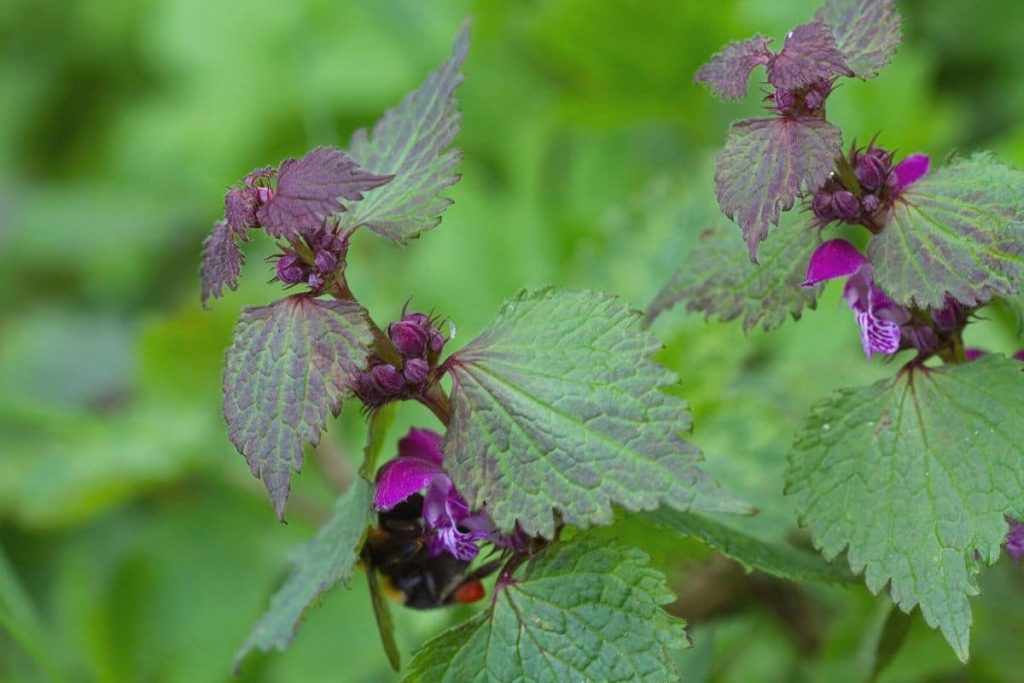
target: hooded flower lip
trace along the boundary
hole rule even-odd
[[[467,561],[474,559],[479,552],[476,542],[489,536],[494,532],[494,526],[485,512],[471,514],[467,503],[442,468],[441,436],[433,431],[422,429],[412,429],[407,436],[400,440],[398,456],[384,465],[378,472],[375,505],[379,511],[389,510],[426,488],[423,506],[424,529],[428,551],[434,556],[446,551],[458,559]]]
[[[842,277],[848,277],[844,290],[844,297],[853,311],[861,332],[862,345],[868,358],[874,353],[890,355],[899,351],[902,336],[901,325],[909,321],[909,313],[902,307],[895,304],[874,284],[870,261],[850,243],[841,239],[833,239],[825,242],[819,246],[811,257],[803,287],[813,286],[825,281]]]
[[[929,172],[930,166],[930,156],[920,153],[916,153],[907,156],[895,166],[893,170],[897,179],[896,192],[900,192],[910,185],[917,182]]]

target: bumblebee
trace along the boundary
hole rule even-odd
[[[379,513],[378,527],[370,529],[363,553],[363,559],[369,572],[376,571],[386,578],[390,588],[402,595],[404,606],[416,609],[430,609],[453,604],[467,604],[483,599],[485,592],[481,580],[496,571],[501,563],[500,559],[485,564],[470,572],[471,562],[460,560],[447,553],[431,556],[426,546],[422,521],[423,496],[417,493],[388,511]]]

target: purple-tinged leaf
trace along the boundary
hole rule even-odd
[[[224,287],[236,290],[241,268],[244,263],[244,255],[237,242],[238,234],[223,220],[215,223],[212,232],[204,241],[200,270],[201,286],[201,302],[206,307],[211,297],[221,297]],[[244,231],[241,236],[245,236]]]
[[[464,81],[461,68],[468,49],[469,25],[467,20],[456,38],[451,57],[416,90],[408,94],[396,108],[388,110],[374,126],[371,136],[365,128],[354,133],[350,145],[350,153],[363,167],[394,175],[394,180],[386,186],[368,194],[365,200],[354,206],[341,219],[345,227],[365,225],[375,232],[395,242],[405,243],[439,224],[444,211],[452,201],[438,194],[460,180],[454,170],[462,154],[451,146],[460,127],[461,117],[453,92]]]
[[[451,422],[443,444],[444,467],[472,509],[485,508],[502,531],[511,534],[517,522],[528,535],[554,536],[556,511],[567,524],[583,527],[612,522],[612,503],[632,510],[651,509],[663,502],[677,509],[742,512],[750,509],[721,491],[700,468],[701,452],[678,436],[691,423],[685,402],[662,391],[677,381],[674,375],[647,358],[661,343],[635,327],[639,315],[615,298],[602,293],[545,290],[522,294],[505,304],[493,324],[445,363],[453,380]]]
[[[828,25],[834,36],[839,49],[845,56],[847,63],[857,77],[867,80],[876,76],[892,57],[901,41],[901,17],[895,7],[895,0],[826,0],[824,5],[816,12],[816,19]]]
[[[363,169],[350,157],[336,148],[320,147],[309,152],[299,160],[287,159],[282,163],[278,172],[276,188],[270,200],[260,206],[257,212],[258,221],[273,237],[287,237],[314,230],[322,225],[325,218],[347,209],[339,200],[357,201],[363,199],[363,193],[389,183],[393,177],[373,174]]]
[[[821,81],[826,81],[837,75],[853,75],[842,52],[837,48],[835,39],[829,27],[818,21],[798,26],[788,34],[782,51],[771,59],[767,66],[768,80],[777,88],[784,91],[793,91]]]
[[[262,478],[273,502],[276,515],[282,519],[290,487],[291,470],[300,468],[303,461],[303,445],[318,443],[329,414],[337,415],[356,373],[366,366],[373,335],[362,308],[351,302],[318,300],[304,295],[292,295],[265,307],[244,309],[235,331],[234,340],[227,353],[224,380],[224,413],[231,441],[245,457],[254,476]]]
[[[260,226],[257,217],[258,194],[256,189],[248,187],[233,187],[225,194],[225,219],[230,228],[242,237],[248,228]]]
[[[832,239],[823,243],[816,249],[808,262],[806,276],[802,285],[808,287],[816,285],[824,281],[852,275],[869,263],[867,258],[855,247],[847,241],[842,239]]]
[[[235,656],[234,667],[237,675],[242,662],[249,652],[256,648],[266,652],[272,649],[285,650],[293,639],[307,610],[329,590],[339,583],[347,584],[352,577],[362,544],[372,520],[372,485],[361,477],[357,477],[349,489],[337,501],[330,517],[311,539],[298,548],[293,558],[293,568],[287,579],[271,600],[270,607],[255,626]]]
[[[759,265],[751,263],[747,255],[738,249],[739,240],[734,228],[727,224],[707,230],[702,236],[701,242],[688,256],[674,277],[659,293],[647,311],[646,319],[649,324],[662,312],[684,300],[688,311],[699,311],[724,321],[742,318],[743,329],[747,332],[760,324],[766,330],[779,326],[790,316],[799,319],[805,306],[814,309],[820,288],[802,288],[805,266],[813,251],[820,242],[820,231],[808,226],[806,216],[792,213],[761,247]]]
[[[758,35],[746,40],[731,43],[713,56],[695,75],[694,82],[706,84],[713,94],[721,98],[735,100],[744,97],[747,93],[750,72],[758,65],[767,65],[772,55],[767,46],[771,42],[770,38]]]
[[[897,377],[858,389],[843,389],[813,408],[790,453],[786,493],[794,498],[802,524],[811,525],[815,544],[829,561],[844,551],[854,573],[863,572],[867,586],[875,594],[887,587],[894,602],[906,612],[919,605],[926,623],[940,630],[962,661],[967,661],[971,612],[968,598],[978,592],[975,576],[982,565],[997,562],[1007,528],[1004,516],[1024,516],[1024,442],[1020,437],[1020,425],[1024,423],[1024,375],[1021,364],[1000,355],[988,354],[968,364],[905,368]]]
[[[947,294],[965,305],[972,306],[983,303],[995,295],[1011,296],[1020,289],[1024,271],[1024,172],[997,162],[990,154],[980,154],[955,162],[922,178],[902,191],[881,232],[868,243],[868,256],[873,265],[875,281],[895,303],[939,309],[945,305]]]
[[[758,246],[768,233],[769,223],[778,225],[782,211],[790,210],[799,194],[813,192],[822,185],[832,171],[842,143],[840,130],[820,117],[792,118],[779,117],[741,120],[732,125],[725,145],[716,160],[715,178],[718,201],[724,213],[739,224],[747,241],[750,258],[756,262]]]

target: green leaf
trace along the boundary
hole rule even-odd
[[[829,26],[835,36],[838,47],[845,55],[847,63],[860,79],[874,78],[892,57],[901,41],[901,16],[895,8],[895,0],[826,0],[825,4],[816,12],[816,18]]]
[[[451,421],[443,445],[445,468],[473,510],[485,507],[498,526],[510,532],[517,522],[531,535],[554,536],[556,512],[565,523],[581,527],[612,523],[612,502],[631,510],[651,509],[664,502],[676,508],[747,513],[749,508],[723,493],[700,468],[701,453],[678,436],[691,425],[686,403],[661,391],[677,381],[673,374],[647,358],[661,343],[635,326],[639,314],[606,293],[545,290],[522,294],[504,305],[495,321],[479,336],[445,362],[453,380]]]
[[[688,646],[683,621],[666,613],[661,607],[676,600],[661,574],[647,565],[647,557],[640,551],[580,537],[572,541],[552,544],[515,571],[511,578],[500,579],[491,608],[426,643],[410,663],[405,682],[458,683],[473,681],[496,683],[528,681],[538,683],[640,681],[649,683],[679,681],[670,652]]]
[[[888,582],[893,600],[906,612],[918,604],[928,625],[939,628],[961,660],[967,661],[971,613],[967,598],[978,593],[974,577],[981,562],[992,564],[998,557],[1007,528],[1004,515],[1019,517],[1024,513],[1024,442],[1024,375],[1018,362],[988,354],[974,363],[933,368],[907,366],[897,377],[865,388],[842,390],[814,408],[804,428],[796,437],[787,474],[787,494],[794,496],[802,522],[814,526],[814,542],[829,560],[846,548],[850,565],[856,574],[864,570],[867,586],[877,594]]]
[[[838,128],[821,118],[813,117],[745,119],[732,124],[726,143],[716,159],[715,190],[722,212],[739,224],[746,240],[751,259],[756,261],[758,246],[768,233],[769,224],[778,225],[781,212],[791,210],[798,195],[812,192],[822,185],[834,168],[835,159],[840,155],[841,134]]]
[[[1010,295],[1018,291],[1024,269],[1024,173],[998,162],[988,153],[959,160],[923,178],[904,190],[882,232],[872,237],[868,245],[868,255],[874,267],[875,280],[890,298],[902,304],[938,308],[943,305],[947,293],[963,303],[971,306],[983,303],[995,295]]]
[[[272,649],[284,650],[291,643],[306,611],[337,583],[349,583],[373,514],[372,505],[373,485],[362,477],[357,477],[347,492],[337,500],[332,515],[308,542],[299,547],[293,559],[293,570],[283,585],[273,597],[268,611],[263,615],[237,653],[234,662],[236,673],[247,654],[255,648],[265,651]]]
[[[740,247],[733,227],[717,225],[703,232],[700,245],[688,254],[686,261],[655,298],[645,315],[648,325],[659,315],[681,301],[685,301],[688,312],[701,311],[708,317],[713,315],[724,321],[742,318],[744,331],[749,331],[759,324],[766,330],[780,326],[789,315],[798,321],[805,307],[813,309],[822,287],[802,287],[809,258],[821,241],[820,232],[808,225],[804,217],[790,212],[770,239],[761,245],[758,264],[752,263]]]
[[[796,581],[809,581],[842,582],[851,580],[851,576],[842,565],[827,563],[821,556],[792,547],[770,543],[704,515],[680,512],[666,508],[660,508],[647,516],[653,523],[675,534],[691,536],[740,563],[747,571],[758,570],[785,579]]]
[[[254,476],[262,478],[271,498],[278,518],[282,519],[290,487],[291,469],[301,469],[304,443],[317,444],[329,414],[339,415],[344,395],[351,385],[354,374],[366,364],[373,336],[363,309],[353,302],[318,300],[304,295],[293,295],[265,307],[245,308],[236,327],[233,342],[227,352],[223,386],[224,394],[224,413],[231,441],[245,457]]]
[[[364,128],[353,134],[348,153],[364,168],[395,177],[390,183],[378,189],[367,192],[363,200],[350,206],[341,218],[342,226],[365,226],[394,242],[405,243],[439,224],[441,214],[452,201],[438,194],[459,181],[459,175],[453,171],[461,157],[460,151],[451,147],[460,127],[461,117],[453,92],[464,81],[461,68],[468,49],[469,21],[463,24],[456,39],[451,57],[416,90],[408,94],[396,108],[388,110],[374,126],[372,136]]]

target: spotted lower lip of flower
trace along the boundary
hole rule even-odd
[[[843,277],[848,278],[843,293],[861,330],[862,345],[868,358],[874,353],[890,355],[899,351],[901,339],[901,325],[909,320],[909,314],[905,309],[893,303],[873,282],[871,264],[853,245],[843,239],[834,239],[825,242],[819,246],[811,257],[803,286],[810,287],[825,281]]]

